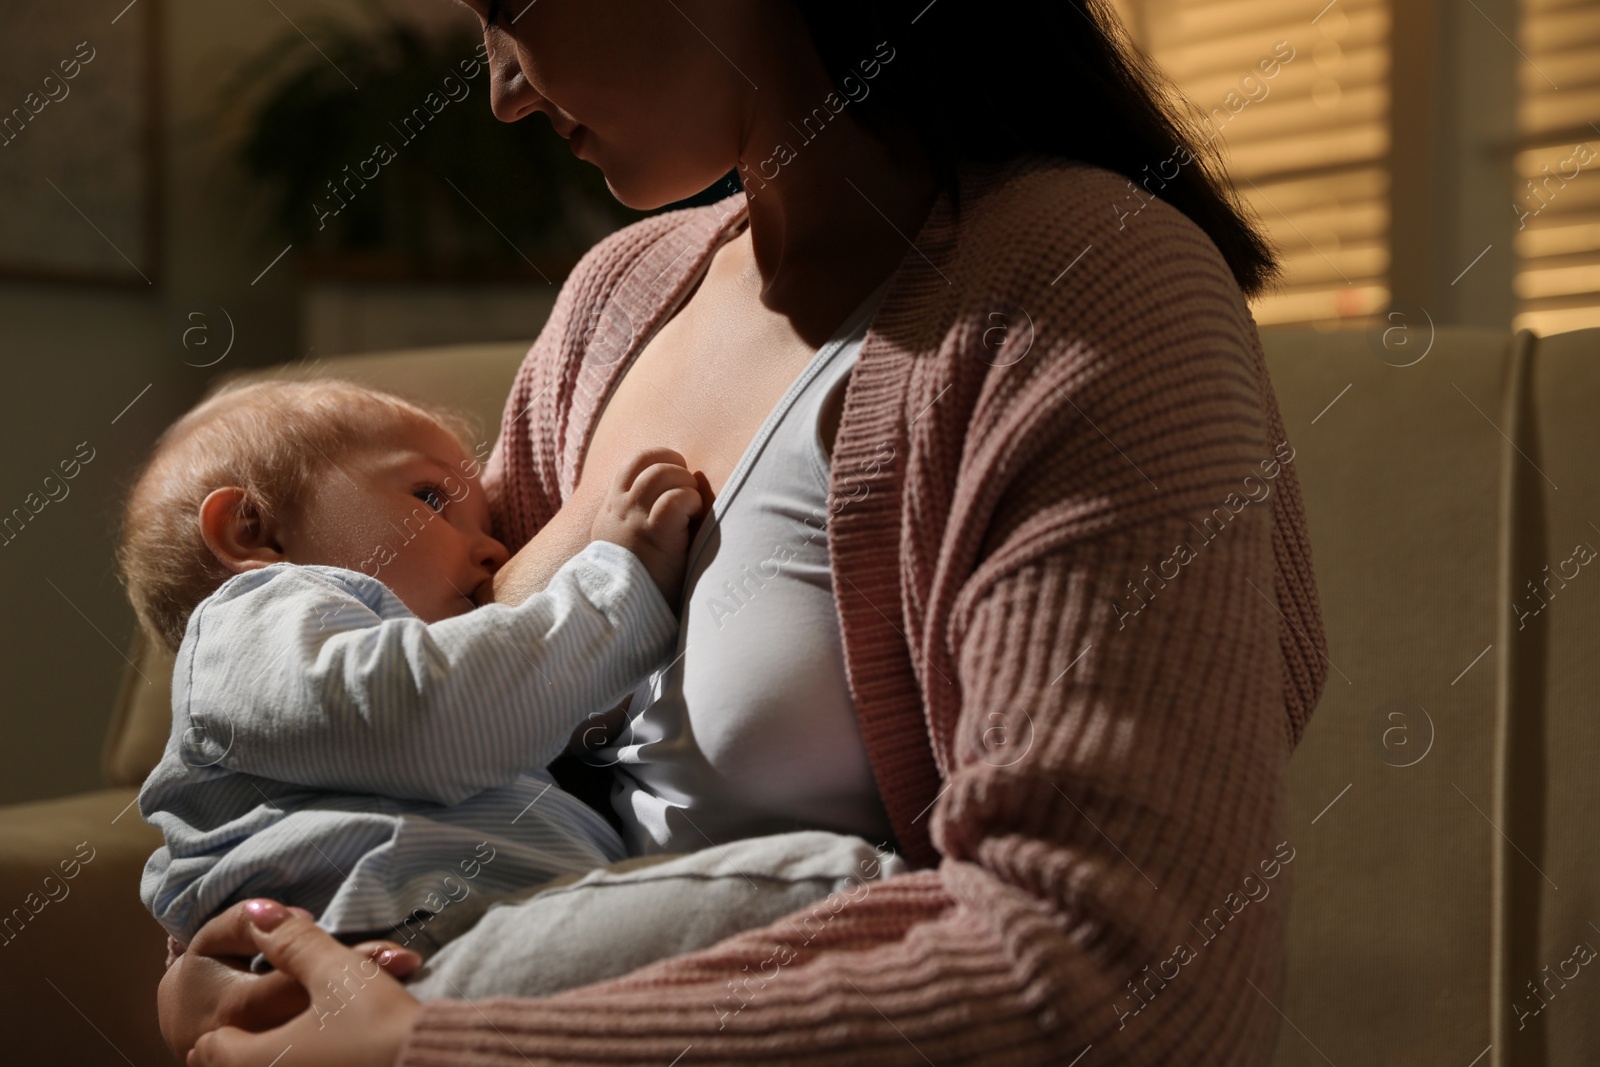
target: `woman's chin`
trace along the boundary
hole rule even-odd
[[[702,182],[695,178],[685,181],[662,181],[638,172],[627,174],[610,171],[601,167],[608,190],[620,204],[637,211],[652,211],[693,197],[709,188],[721,178],[722,174],[713,175]]]

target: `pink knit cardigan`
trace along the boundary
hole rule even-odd
[[[1271,1057],[1277,1026],[1292,845],[1286,842],[1285,767],[1325,683],[1323,632],[1296,471],[1251,315],[1218,250],[1189,219],[1160,201],[1130,215],[1127,182],[1103,170],[1038,158],[963,167],[959,216],[942,197],[909,247],[858,356],[833,454],[829,543],[849,680],[877,782],[904,853],[924,869],[832,898],[830,905],[606,982],[544,999],[425,1004],[400,1059],[405,1067],[548,1064],[1072,1064],[1262,1064]],[[642,345],[679,306],[715,250],[745,217],[743,198],[646,219],[604,240],[576,268],[518,374],[486,478],[510,546],[521,545],[566,498],[601,404]]]

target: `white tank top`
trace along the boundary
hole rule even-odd
[[[613,799],[630,853],[693,852],[714,843],[808,827],[852,833],[878,844],[893,834],[862,741],[847,680],[827,543],[829,460],[818,426],[828,398],[845,387],[871,318],[889,286],[886,280],[811,359],[752,439],[690,547],[677,654],[633,693],[628,727],[590,760],[614,766]]]

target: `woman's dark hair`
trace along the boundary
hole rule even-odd
[[[1213,240],[1246,295],[1258,294],[1279,270],[1274,252],[1247,215],[1210,149],[1189,133],[1194,126],[1180,117],[1170,83],[1129,39],[1106,0],[796,0],[836,89],[861,102],[852,105],[863,123],[881,131],[896,126],[910,130],[929,154],[945,187],[955,196],[956,165],[966,159],[1002,161],[1030,152],[1065,157],[1120,173],[1183,212]],[[878,68],[869,90],[863,90],[863,61],[872,61],[881,42],[893,49],[893,60]],[[1155,176],[1159,165],[1189,157],[1174,177]]]

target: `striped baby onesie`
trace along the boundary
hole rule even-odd
[[[637,556],[615,544],[597,540],[562,567],[544,591],[513,607],[494,603],[430,625],[418,618],[375,577],[338,567],[278,563],[232,577],[194,610],[176,657],[172,689],[173,727],[164,755],[139,793],[140,814],[166,836],[142,872],[140,898],[170,933],[184,943],[217,911],[244,898],[267,897],[309,909],[335,935],[387,929],[419,911],[434,913],[464,892],[516,890],[624,858],[622,842],[604,818],[556,785],[546,769],[585,717],[611,708],[663,659],[677,637],[678,621]]]

